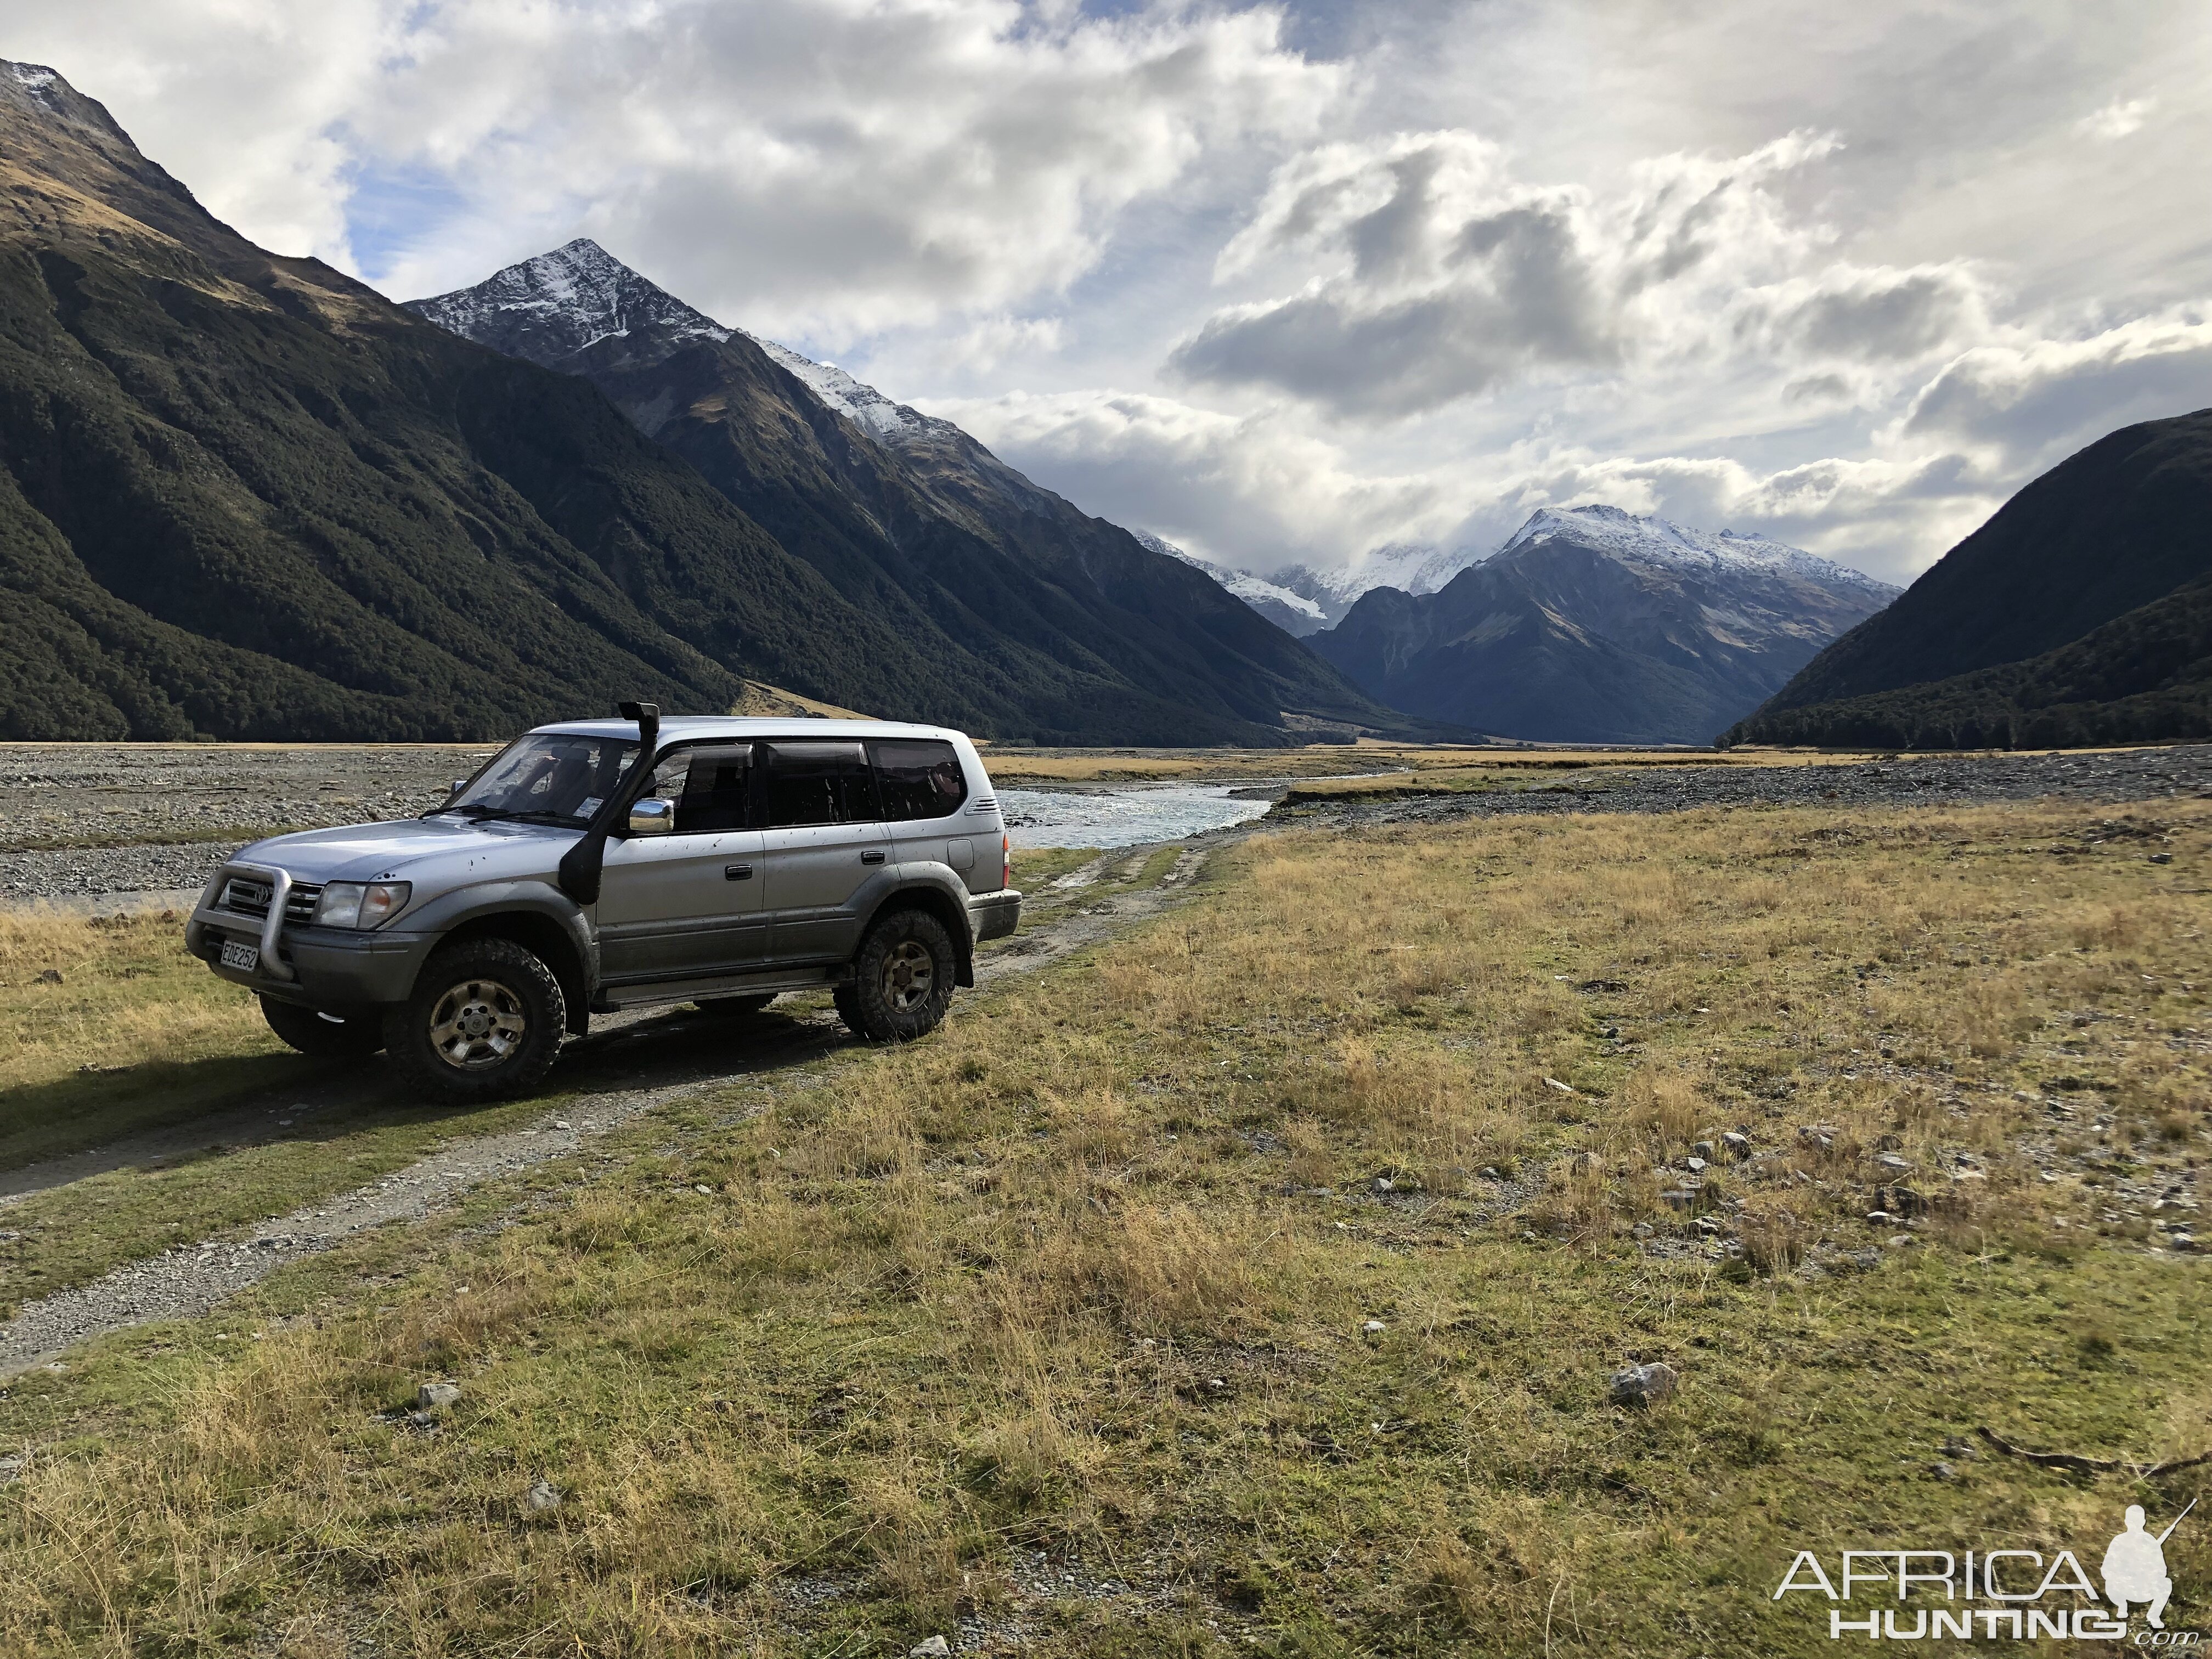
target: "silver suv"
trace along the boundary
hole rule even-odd
[[[550,1067],[564,1034],[584,1034],[589,1015],[675,1001],[749,1014],[785,991],[828,988],[847,1026],[871,1042],[909,1041],[940,1023],[955,985],[972,986],[974,945],[1014,931],[1020,913],[1004,819],[974,745],[957,731],[883,722],[659,717],[653,704],[623,704],[621,719],[544,726],[509,744],[421,819],[289,834],[249,845],[210,878],[186,927],[186,947],[222,976],[257,992],[273,1031],[302,1053],[362,1058],[381,1048],[419,1091],[448,1100],[491,1099],[533,1087]]]

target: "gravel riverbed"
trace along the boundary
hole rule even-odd
[[[2021,755],[1961,755],[1824,765],[1654,767],[1508,791],[1389,794],[1375,799],[1291,793],[1272,812],[1270,821],[1329,827],[1395,823],[1437,823],[1466,817],[1584,812],[1669,812],[1705,807],[1814,806],[1851,807],[1942,806],[2051,797],[2117,802],[2212,793],[2212,744],[2118,751]]]
[[[0,901],[66,900],[102,894],[198,888],[224,857],[246,842],[272,831],[412,817],[440,803],[453,777],[472,772],[492,750],[490,745],[0,744]]]

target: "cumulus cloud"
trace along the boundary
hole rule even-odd
[[[1205,152],[1253,134],[1307,132],[1336,94],[1342,73],[1286,50],[1271,10],[1054,20],[1003,0],[752,0],[742,7],[704,0],[539,9],[495,0],[446,0],[409,31],[384,97],[350,125],[378,153],[434,166],[486,205],[506,234],[542,240],[574,226],[660,273],[704,309],[824,340],[1006,307],[1060,290],[1094,266],[1124,209],[1176,183]],[[434,289],[479,274],[483,255],[462,270],[443,239],[398,261],[389,284]]]
[[[1984,453],[1993,471],[2013,473],[2047,465],[2088,438],[2127,424],[2212,405],[2212,318],[2193,312],[2133,321],[2080,339],[2030,338],[1984,346],[1961,355],[1919,391],[1899,426],[1903,438],[1954,442]]]
[[[1224,281],[1261,268],[1307,275],[1299,293],[1221,307],[1172,350],[1170,367],[1190,381],[1284,390],[1342,415],[1419,414],[1544,371],[1616,371],[1665,359],[1749,350],[1806,362],[1909,362],[1987,331],[1984,284],[1964,261],[1905,268],[1856,265],[1832,256],[1832,230],[1791,216],[1776,183],[1838,150],[1835,136],[1794,131],[1735,158],[1673,154],[1638,163],[1615,192],[1519,182],[1501,147],[1468,131],[1443,131],[1320,147],[1279,168],[1252,220],[1225,246],[1215,271]]]
[[[1079,501],[1114,501],[1120,521],[1157,532],[1194,550],[1268,570],[1295,562],[1334,564],[1347,552],[1407,533],[1441,534],[1466,511],[1467,487],[1448,477],[1388,472],[1357,465],[1341,448],[1267,410],[1239,417],[1152,393],[1079,391],[1049,395],[929,402],[927,411],[954,420],[1031,477]]]

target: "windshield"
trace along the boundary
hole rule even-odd
[[[465,812],[482,817],[520,817],[544,822],[584,824],[613,789],[638,752],[636,740],[562,734],[532,734],[517,740],[485,768],[460,794],[439,811]]]

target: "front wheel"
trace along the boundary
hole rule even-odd
[[[949,1006],[957,964],[948,931],[936,917],[922,910],[900,910],[879,920],[868,933],[854,962],[854,979],[849,987],[840,987],[833,1000],[842,1018],[856,1035],[873,1042],[908,1042],[927,1034],[941,1022]]]
[[[525,1092],[544,1079],[557,1054],[566,1023],[565,1000],[556,976],[539,957],[521,945],[502,939],[471,940],[439,951],[426,964],[408,1001],[387,1012],[384,1036],[390,1057],[416,1091],[446,1102],[465,1103],[501,1098]]]
[[[346,1018],[265,996],[258,999],[264,1018],[274,1034],[298,1052],[318,1059],[363,1059],[385,1045],[381,1018],[373,1012]]]

